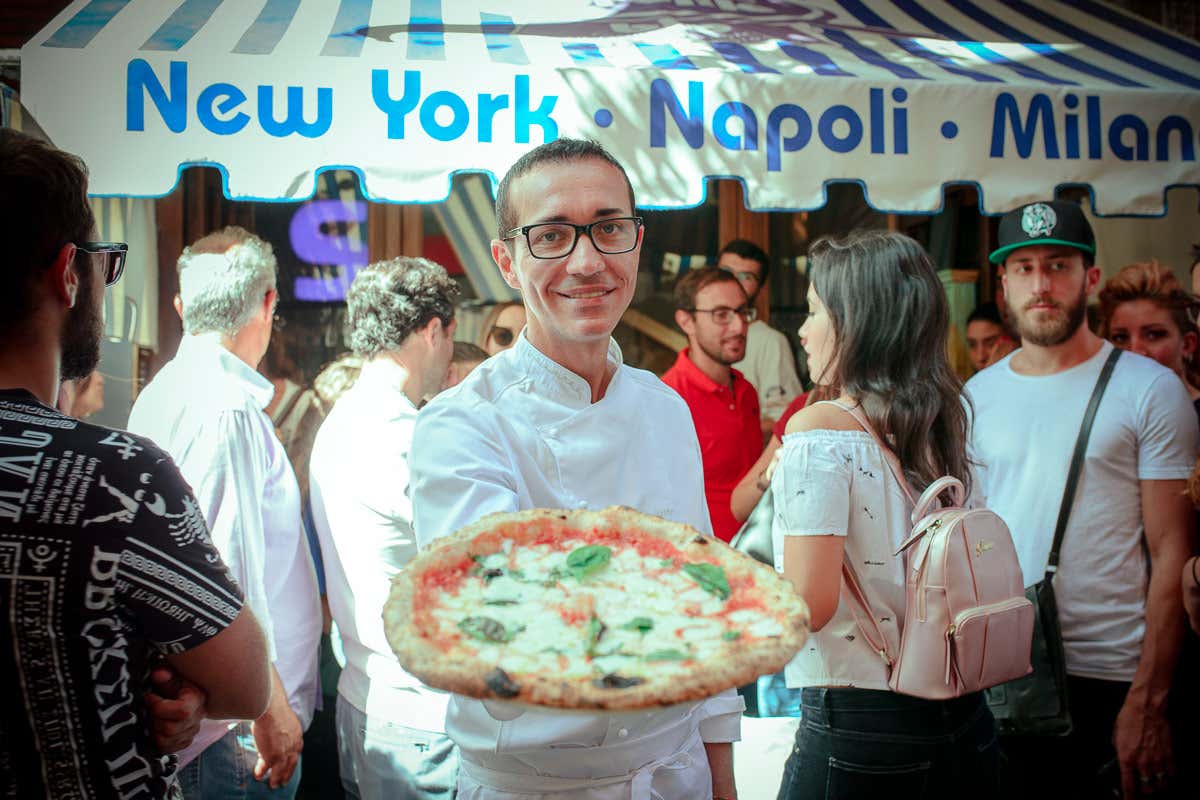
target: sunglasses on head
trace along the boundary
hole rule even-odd
[[[105,286],[111,286],[117,282],[122,275],[127,257],[128,244],[119,242],[80,242],[74,244],[78,250],[94,255],[102,255],[105,259]]]
[[[496,343],[502,347],[508,347],[513,343],[516,333],[514,330],[506,327],[494,325],[491,329],[489,335]]]

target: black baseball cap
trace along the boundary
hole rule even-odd
[[[993,264],[1001,264],[1010,252],[1019,248],[1032,245],[1062,245],[1072,247],[1094,257],[1096,250],[1094,233],[1080,206],[1074,202],[1051,201],[1029,203],[1005,214],[999,223],[998,240],[999,247],[990,254],[989,259]]]

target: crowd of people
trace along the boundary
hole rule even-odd
[[[455,342],[457,285],[441,266],[422,258],[389,258],[359,271],[346,297],[349,351],[306,388],[268,357],[278,295],[272,246],[236,226],[201,237],[178,257],[181,348],[137,397],[125,432],[84,423],[86,382],[98,364],[103,290],[119,278],[126,254],[121,243],[98,242],[82,163],[32,137],[0,130],[0,210],[13,286],[0,300],[0,604],[11,633],[0,646],[0,792],[15,797],[298,797],[636,800],[738,797],[733,754],[747,703],[734,688],[701,701],[638,712],[552,711],[443,693],[407,674],[390,651],[381,614],[391,581],[422,548],[493,511],[628,506],[730,541],[759,508],[775,545],[775,565],[810,606],[812,635],[782,675],[801,712],[790,754],[766,780],[778,798],[1190,796],[1200,789],[1187,755],[1196,748],[1193,661],[1200,611],[1196,531],[1200,398],[1195,298],[1159,263],[1131,264],[1102,287],[1093,232],[1077,204],[1029,203],[1004,216],[991,260],[1000,272],[1002,296],[972,313],[965,331],[976,373],[965,385],[949,364],[949,303],[929,255],[908,236],[868,230],[811,245],[806,318],[800,334],[814,388],[803,392],[787,339],[753,314],[771,259],[751,241],[728,242],[714,266],[690,270],[675,283],[675,320],[689,343],[662,378],[627,365],[611,334],[633,297],[644,230],[625,168],[597,143],[561,138],[525,153],[498,184],[493,260],[523,302],[495,305],[475,343]],[[982,691],[932,700],[889,689],[889,664],[860,631],[865,613],[894,649],[904,636],[911,496],[945,475],[969,488],[968,506],[992,508],[1009,526],[1025,585],[1054,580],[1071,732],[1049,738],[1000,728]],[[1060,504],[1073,459],[1079,476],[1073,502]],[[1084,417],[1094,415],[1084,454],[1072,459]],[[850,573],[871,590],[865,605],[844,582]],[[1098,333],[1088,326],[1088,298],[1099,293]]]

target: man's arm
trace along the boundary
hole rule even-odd
[[[265,711],[271,692],[271,669],[268,662],[265,638],[252,612],[244,606],[231,624],[195,648],[165,657],[171,666],[182,676],[205,692],[207,715],[215,719],[256,719]]]
[[[256,781],[267,779],[271,790],[287,784],[298,763],[303,745],[303,728],[298,717],[289,705],[286,690],[276,670],[272,665],[270,700],[264,713],[254,720],[252,731],[258,756],[253,772]]]
[[[214,444],[215,454],[197,495],[209,504],[206,515],[210,520],[213,540],[233,572],[242,581],[247,603],[261,620],[270,657],[270,694],[266,709],[254,718],[252,730],[259,757],[254,769],[254,780],[267,780],[271,789],[285,785],[296,767],[303,744],[303,727],[288,703],[287,693],[273,664],[276,657],[273,626],[265,589],[266,557],[266,531],[263,503],[268,457],[263,437],[274,437],[274,431],[267,419],[241,412],[228,412],[221,417]]]
[[[245,602],[253,611],[263,632],[271,662],[275,659],[275,637],[264,584],[266,547],[262,505],[266,476],[266,455],[262,436],[275,436],[268,419],[256,420],[244,412],[225,412],[214,425],[206,428],[193,446],[202,449],[205,465],[203,472],[193,483],[196,497],[209,529],[212,541],[232,575],[236,578],[244,593]],[[189,456],[189,462],[199,463],[201,459]]]
[[[149,712],[148,724],[156,747],[163,754],[179,752],[189,747],[207,714],[205,692],[199,687],[183,678],[168,665],[164,663],[155,667],[150,674],[150,689],[143,693],[143,699]]]
[[[164,654],[165,662],[151,670],[150,690],[143,695],[156,743],[167,753],[195,734],[199,714],[214,718],[253,719],[262,713],[270,692],[268,643],[253,612],[244,602],[243,593],[210,538],[198,501],[168,456],[146,440],[145,451],[128,471],[140,475],[142,505],[124,547],[131,557],[119,559],[117,587],[121,604],[138,619],[142,634]],[[180,597],[190,598],[181,616]]]
[[[1180,649],[1185,622],[1178,578],[1191,550],[1194,537],[1194,512],[1185,494],[1185,480],[1141,480],[1140,485],[1145,537],[1150,556],[1151,573],[1146,602],[1145,635],[1138,667],[1115,725],[1113,739],[1121,769],[1124,797],[1136,797],[1140,790],[1162,788],[1174,771],[1170,731],[1166,716],[1168,697]]]

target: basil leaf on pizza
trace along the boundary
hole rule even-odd
[[[611,548],[601,545],[585,545],[574,550],[567,556],[566,565],[574,577],[582,579],[595,572],[608,564],[611,559]]]
[[[509,642],[524,629],[524,626],[507,627],[502,623],[492,618],[483,616],[471,616],[459,621],[458,628],[468,635],[479,640],[500,643]]]
[[[708,563],[689,563],[682,566],[683,571],[703,588],[723,600],[728,598],[730,594],[730,588],[723,569],[718,566]]]
[[[383,614],[388,638],[403,668],[431,686],[479,698],[497,698],[570,709],[637,709],[700,699],[782,669],[800,647],[807,633],[808,610],[789,583],[769,568],[690,527],[615,506],[601,511],[536,510],[490,515],[423,550],[395,579]]]

